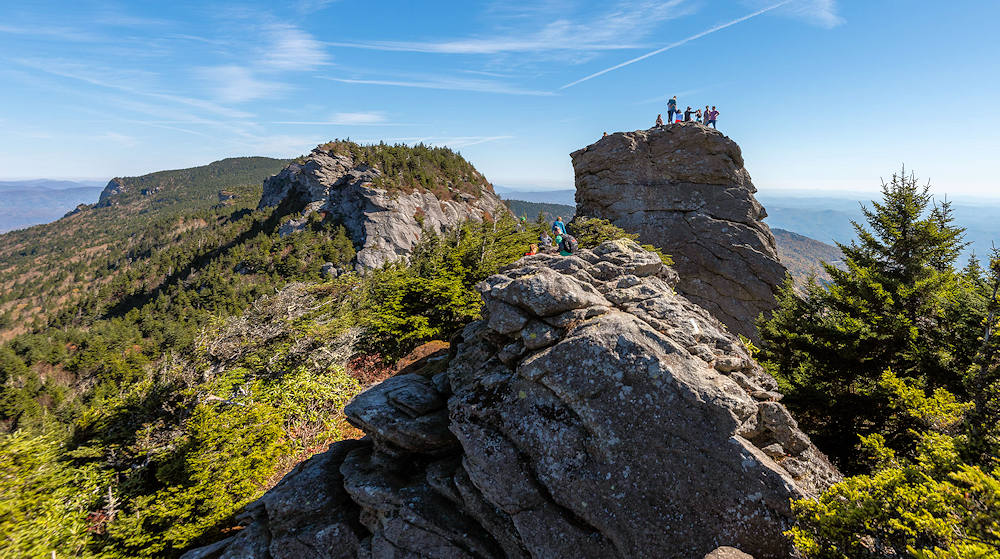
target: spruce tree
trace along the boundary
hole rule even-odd
[[[975,357],[967,351],[982,332],[963,322],[956,328],[955,315],[978,314],[973,298],[962,296],[967,290],[954,264],[963,248],[963,228],[956,226],[949,202],[934,203],[929,184],[923,185],[904,169],[882,184],[882,199],[862,208],[866,222],[853,222],[858,238],[848,244],[838,244],[844,255],[844,268],[823,264],[832,280],[825,288],[812,283],[802,294],[788,283],[779,295],[780,308],[760,328],[764,342],[762,360],[783,383],[789,404],[823,447],[849,469],[858,434],[887,433],[888,438],[907,436],[908,426],[894,414],[878,381],[886,369],[932,388],[942,387],[961,392],[963,372]]]

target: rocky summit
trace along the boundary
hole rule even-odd
[[[739,146],[720,132],[693,122],[630,132],[617,132],[571,154],[575,174],[577,215],[606,219],[671,255],[681,279],[676,288],[690,300],[708,310],[732,331],[758,341],[754,321],[759,314],[776,308],[775,290],[784,281],[786,270],[780,262],[773,234],[761,220],[767,215],[753,195],[756,190],[745,167]]]
[[[281,172],[265,181],[259,207],[263,209],[284,203],[294,208],[305,207],[301,217],[283,223],[280,233],[290,234],[304,227],[311,213],[320,212],[342,223],[358,250],[356,263],[359,269],[373,269],[408,256],[420,238],[424,229],[440,233],[465,221],[489,219],[507,209],[487,181],[473,170],[466,188],[460,189],[444,186],[443,191],[449,194],[447,199],[436,195],[426,188],[395,184],[395,177],[387,177],[382,170],[355,159],[349,151],[339,150],[324,145],[316,148],[308,156],[290,164]],[[377,186],[380,178],[393,188]]]
[[[361,440],[343,441],[300,465],[243,514],[244,529],[226,540],[187,553],[186,558],[675,558],[726,557],[787,558],[793,552],[781,532],[791,525],[790,499],[814,496],[841,477],[782,406],[775,381],[760,368],[739,340],[705,310],[674,291],[678,276],[652,253],[625,239],[567,256],[531,255],[479,284],[485,302],[483,318],[467,326],[454,342],[447,368],[408,369],[358,396],[345,410],[349,420],[368,435]]]

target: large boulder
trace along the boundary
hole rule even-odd
[[[425,228],[438,234],[465,221],[489,219],[507,210],[486,179],[473,170],[461,189],[449,187],[452,199],[440,199],[425,188],[397,185],[392,189],[375,186],[382,174],[380,170],[353,159],[351,155],[323,145],[318,147],[303,159],[292,163],[276,175],[265,180],[259,209],[283,205],[303,212],[301,217],[286,222],[278,231],[283,235],[292,234],[306,225],[309,214],[318,212],[343,224],[358,250],[356,264],[359,269],[372,269],[409,256]],[[394,179],[388,177],[385,182],[391,183]]]
[[[717,319],[673,290],[676,275],[636,243],[620,239],[569,257],[533,255],[481,283],[486,315],[464,329],[446,370],[428,375],[400,374],[358,396],[344,411],[351,422],[368,433],[364,440],[340,442],[291,475],[248,510],[246,529],[228,541],[188,553],[187,557],[262,558],[664,558],[735,557],[735,548],[761,559],[787,558],[793,553],[783,533],[791,524],[790,500],[815,495],[839,479],[839,474],[803,434],[782,404],[774,382]]]
[[[759,340],[753,320],[776,307],[775,294],[787,274],[779,259],[774,237],[762,220],[767,213],[753,196],[756,190],[745,167],[739,145],[718,131],[693,122],[644,130],[615,133],[571,154],[575,172],[577,215],[607,219],[627,231],[639,234],[639,241],[657,246],[672,256],[681,279],[677,287],[688,299],[708,310],[734,332]]]

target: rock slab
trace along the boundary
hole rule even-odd
[[[492,186],[481,177],[481,191],[476,196],[463,192],[457,193],[455,200],[441,200],[427,190],[415,189],[409,192],[397,191],[391,192],[375,186],[374,181],[381,175],[379,170],[355,161],[349,156],[328,151],[321,146],[315,149],[300,162],[293,162],[276,175],[264,181],[262,198],[257,206],[261,209],[285,204],[303,212],[301,217],[284,223],[278,231],[283,235],[291,234],[305,227],[309,214],[320,212],[342,223],[358,250],[356,264],[359,269],[373,269],[407,257],[419,240],[424,229],[439,233],[468,220],[481,221],[504,211],[506,207],[493,191]]]
[[[671,255],[681,279],[677,287],[687,298],[711,312],[732,331],[759,341],[753,320],[776,307],[775,292],[785,279],[786,269],[780,262],[773,234],[762,220],[767,214],[754,197],[756,190],[746,169],[739,146],[720,132],[695,123],[685,123],[631,132],[617,132],[571,154],[575,174],[577,215],[606,219]]]
[[[297,469],[248,510],[246,528],[231,539],[187,554],[192,558],[597,558],[650,558],[737,557],[736,548],[759,559],[787,558],[793,553],[782,533],[791,525],[790,499],[814,496],[841,477],[798,427],[779,400],[775,381],[758,366],[741,343],[705,310],[674,292],[675,274],[634,242],[620,239],[568,257],[535,254],[481,283],[486,315],[463,330],[447,369],[429,376],[402,373],[364,392],[344,410],[350,421],[368,434],[363,440],[338,443]]]

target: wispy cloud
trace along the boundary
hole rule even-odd
[[[327,64],[329,60],[323,43],[317,40],[310,34],[299,28],[289,24],[270,24],[263,29],[268,41],[263,50],[260,60],[260,64],[272,69],[283,70],[311,70]]]
[[[246,67],[231,65],[229,66],[203,67],[196,70],[202,81],[206,83],[216,99],[230,103],[239,103],[264,98],[274,97],[288,89],[286,85],[278,82],[261,79],[255,76],[253,72]]]
[[[94,138],[99,141],[109,141],[128,147],[133,147],[137,144],[137,140],[132,136],[114,132],[108,131]]]
[[[201,99],[143,90],[128,84],[153,82],[157,75],[143,71],[125,71],[102,68],[80,63],[56,60],[22,59],[14,59],[16,63],[45,73],[135,95],[182,105],[192,108],[203,110],[209,113],[230,118],[248,118],[251,114]]]
[[[812,24],[827,28],[832,28],[841,24],[845,21],[838,13],[836,0],[794,0],[796,1],[782,7],[777,13],[805,21]],[[756,0],[756,4],[760,4],[760,0]]]
[[[525,24],[520,17],[516,27],[501,28],[498,34],[492,36],[436,41],[387,41],[329,42],[333,46],[374,50],[448,54],[489,54],[564,51],[594,51],[636,48],[642,45],[636,42],[645,36],[657,25],[664,21],[688,15],[694,11],[694,5],[687,0],[647,1],[640,2],[618,2],[609,10],[585,20],[562,17],[547,23],[537,30],[529,32],[519,31]]]
[[[299,0],[295,5],[295,10],[300,13],[305,14],[309,14],[320,11],[328,7],[338,0]]]
[[[464,91],[513,95],[546,96],[554,94],[552,92],[537,90],[524,89],[495,81],[446,77],[435,77],[419,79],[365,79],[339,78],[323,76],[319,78],[347,84],[375,85],[429,89]]]
[[[273,122],[273,124],[298,125],[328,125],[351,126],[380,126],[395,125],[395,123],[388,123],[385,114],[381,112],[347,112],[345,113],[335,113],[330,119],[323,121],[281,121]]]
[[[637,62],[683,45],[687,43],[758,16],[786,5],[795,0],[785,0],[728,22],[714,26],[710,28],[640,56],[602,70],[561,86],[560,90],[565,89]]]
[[[26,24],[20,25],[0,24],[0,33],[42,38],[81,42],[94,42],[100,39],[98,35],[88,32],[72,28],[58,26]]]

